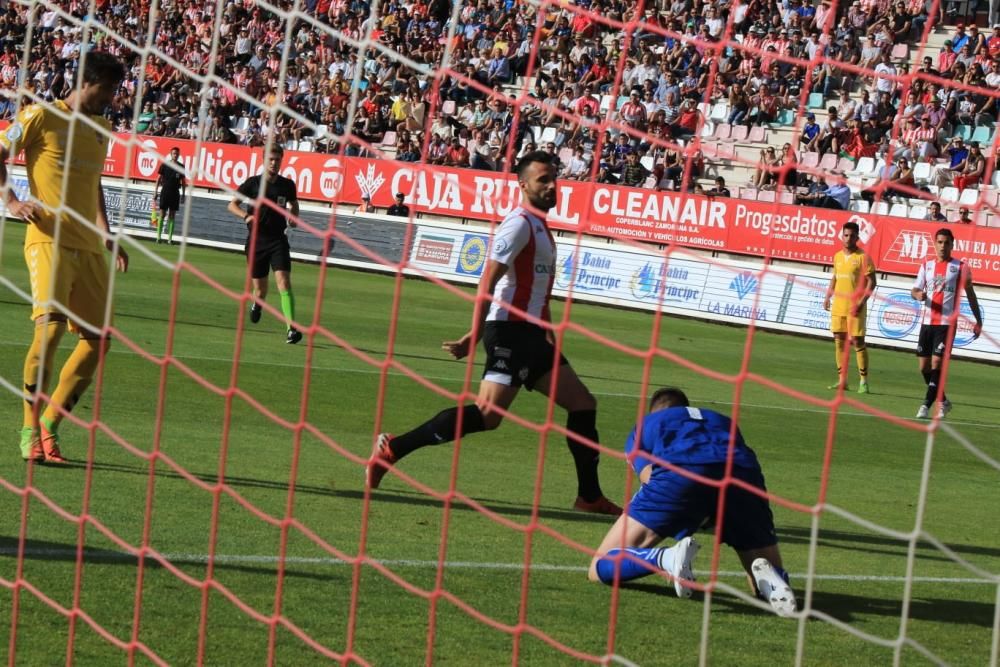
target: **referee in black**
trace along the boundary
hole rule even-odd
[[[156,243],[161,243],[162,229],[167,226],[167,243],[172,245],[175,220],[176,215],[183,199],[186,186],[186,181],[184,173],[184,166],[180,161],[180,150],[177,146],[170,150],[170,159],[162,162],[159,168],[153,199],[157,206],[158,210],[154,210],[153,216],[157,229]]]
[[[295,304],[290,277],[291,269],[290,248],[286,230],[300,214],[295,182],[279,174],[284,151],[280,145],[274,145],[266,162],[264,174],[250,177],[239,186],[238,193],[228,205],[228,210],[245,221],[248,232],[245,250],[250,268],[255,299],[250,308],[250,319],[252,323],[260,322],[261,306],[267,295],[269,270],[273,269],[281,300],[281,309],[287,324],[286,344],[297,344],[302,338],[302,333],[295,328]]]

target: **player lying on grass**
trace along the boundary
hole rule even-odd
[[[634,428],[624,446],[642,485],[603,540],[591,562],[588,579],[608,584],[635,579],[663,570],[673,578],[677,595],[690,598],[692,590],[685,582],[695,581],[691,566],[699,548],[692,535],[706,520],[717,516],[719,487],[698,482],[657,462],[661,460],[689,473],[714,481],[724,478],[732,428],[731,419],[711,410],[690,407],[683,390],[663,387],[653,394],[638,438]],[[796,600],[783,567],[769,504],[766,498],[733,484],[727,486],[721,540],[735,549],[757,596],[769,602],[778,615],[789,615],[796,610]],[[745,443],[738,429],[734,431],[732,477],[766,493],[764,478],[755,453]],[[672,547],[655,547],[668,535],[679,541]]]

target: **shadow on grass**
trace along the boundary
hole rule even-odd
[[[818,537],[818,545],[822,547],[846,549],[871,553],[905,557],[908,543],[900,540],[878,535],[836,530],[820,529]],[[784,527],[776,530],[782,543],[809,545],[811,536],[810,528]],[[949,548],[960,554],[1000,557],[1000,548],[977,545],[946,543]],[[918,542],[919,553],[918,557],[922,560],[936,560],[944,562],[954,562],[928,542]],[[879,547],[895,547],[895,549],[877,548]]]
[[[992,628],[996,608],[992,603],[916,596],[912,599],[908,616],[912,619]],[[851,623],[872,615],[899,618],[902,613],[902,600],[815,590],[813,590],[812,609],[822,612],[842,622]],[[712,598],[713,612],[760,616],[776,616],[770,611],[756,606],[725,592],[717,591]],[[629,589],[669,598],[675,597],[672,586],[667,583],[632,583],[622,584],[621,589]],[[704,594],[696,590],[688,603],[702,604],[704,600]],[[802,602],[802,592],[798,591],[800,606]],[[814,622],[825,622],[820,619],[810,618]],[[776,623],[782,619],[775,618]]]
[[[25,560],[64,562],[77,562],[77,544],[28,538],[25,543]],[[85,546],[83,550],[83,562],[87,565],[114,565],[137,566],[139,558],[122,551]],[[352,569],[344,567],[335,571],[328,567],[321,572],[311,572],[297,569],[298,563],[287,563],[283,574],[288,577],[328,582],[339,581],[349,585],[352,575]],[[251,575],[268,576],[277,576],[277,563],[254,565],[230,562],[223,557],[214,561],[214,569]],[[195,558],[184,554],[167,558],[172,565],[194,578],[204,578],[203,574],[191,572],[190,568],[208,568],[207,559]],[[19,552],[19,542],[17,537],[0,535],[0,558],[6,557],[15,558]],[[158,570],[167,570],[154,558],[146,558],[144,568]]]
[[[372,503],[391,503],[439,508],[443,506],[443,501],[412,491],[391,491],[377,490],[372,493]],[[609,516],[583,513],[568,509],[540,506],[538,510],[538,517],[544,519],[580,522],[593,522],[610,525],[613,519]],[[363,501],[364,489],[333,489],[329,487],[304,484],[296,484],[295,493]],[[505,516],[529,518],[532,514],[532,506],[493,499],[473,498],[494,513]],[[251,488],[277,491],[286,494],[289,486],[283,481],[231,476],[226,476],[226,484],[235,488]],[[148,476],[148,467],[96,462],[92,465],[94,470]],[[156,477],[187,481],[180,474],[163,466],[157,466]],[[216,473],[203,473],[188,471],[190,475],[205,483],[214,484],[217,479]],[[457,500],[452,506],[453,510],[477,512],[474,508]],[[85,468],[84,462],[72,461],[57,468]]]
[[[908,617],[912,619],[963,625],[973,625],[989,628],[993,626],[995,607],[993,603],[916,596],[911,601]],[[859,620],[865,616],[875,615],[896,618],[902,615],[902,602],[898,600],[872,597],[868,595],[856,595],[818,590],[813,592],[812,607],[829,615],[843,622],[851,622]]]

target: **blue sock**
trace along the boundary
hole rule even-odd
[[[621,553],[621,549],[612,549],[597,562],[596,569],[599,579],[606,584],[610,584],[614,582],[616,567],[620,569],[619,581],[625,582],[649,575],[660,569],[660,562],[661,554],[668,549],[657,547],[653,548],[628,548],[624,550],[639,559],[639,561],[624,556],[619,560],[614,557]]]

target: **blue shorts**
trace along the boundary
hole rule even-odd
[[[676,472],[663,468],[655,468],[651,479],[633,497],[627,509],[628,515],[660,536],[681,539],[696,532],[706,520],[714,521],[718,512],[719,488],[699,483]],[[740,551],[767,547],[777,543],[772,514],[767,499],[735,485],[726,486],[726,499],[721,537],[723,542]],[[759,467],[749,468],[733,467],[732,476],[766,492],[763,475]],[[718,480],[724,478],[725,464],[683,466],[684,470],[712,479]]]

